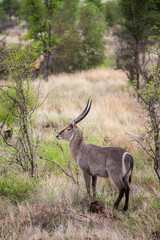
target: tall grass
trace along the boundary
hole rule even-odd
[[[39,148],[43,157],[50,159],[61,164],[68,172],[69,170],[65,157],[69,162],[71,167],[78,180],[78,186],[52,163],[42,160],[38,161],[39,173],[39,182],[35,187],[35,191],[25,179],[19,190],[18,194],[22,193],[23,199],[16,198],[15,202],[12,201],[11,194],[8,189],[8,195],[1,194],[0,199],[0,239],[23,240],[36,240],[40,239],[47,240],[71,239],[82,240],[107,240],[126,239],[130,240],[137,239],[160,239],[160,188],[159,183],[154,173],[152,162],[138,146],[133,142],[125,132],[130,132],[138,135],[142,128],[141,120],[138,117],[138,106],[133,91],[129,88],[127,78],[123,72],[116,70],[102,68],[71,74],[52,75],[47,82],[42,82],[42,101],[50,91],[47,100],[38,110],[34,127],[35,138],[39,137]],[[83,201],[86,197],[85,185],[82,174],[76,168],[76,166],[69,154],[67,142],[62,143],[64,154],[56,145],[56,140],[55,135],[69,122],[74,119],[83,109],[89,97],[93,100],[92,107],[89,114],[79,125],[83,132],[85,141],[103,146],[120,146],[125,148],[133,154],[135,161],[135,166],[132,180],[130,202],[128,213],[124,213],[122,209],[124,201],[120,206],[118,211],[112,211],[113,204],[117,196],[117,191],[111,182],[105,179],[98,179],[97,194],[97,198],[102,200],[105,205],[105,209],[103,213],[95,214],[89,212]],[[14,185],[12,181],[10,187],[8,178],[4,178],[5,174],[1,170],[3,182],[6,181],[9,188],[12,186],[17,190],[18,185]],[[23,190],[27,187],[27,195],[23,195]],[[35,86],[38,86],[39,82],[35,80]],[[17,170],[17,177],[22,175]]]
[[[123,72],[110,69],[98,68],[99,69],[90,70],[86,72],[81,72],[74,74],[63,74],[56,76],[51,76],[48,83],[44,82],[42,86],[44,97],[51,90],[48,99],[38,112],[40,125],[45,121],[55,121],[58,123],[59,129],[65,124],[75,117],[81,112],[89,97],[93,100],[91,111],[85,120],[79,124],[84,130],[88,128],[91,130],[89,134],[90,136],[99,135],[100,133],[101,138],[100,143],[102,144],[107,137],[112,145],[120,145],[130,140],[124,131],[134,132],[136,135],[140,130],[140,122],[137,116],[136,110],[137,104],[132,91],[129,89],[126,76]]]

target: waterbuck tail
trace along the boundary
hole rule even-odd
[[[132,156],[127,152],[126,151],[123,155],[122,159],[123,173],[124,174],[122,178],[123,184],[124,182],[125,187],[128,187],[128,183],[131,183],[132,171],[133,171],[134,161]],[[127,169],[126,170],[126,165],[129,165],[129,168]]]

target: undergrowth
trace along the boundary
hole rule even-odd
[[[34,125],[35,137],[40,136],[37,148],[40,157],[37,162],[39,175],[38,180],[33,178],[28,178],[27,174],[22,172],[20,168],[12,164],[10,160],[10,149],[0,140],[0,239],[5,240],[34,240],[63,240],[120,240],[124,239],[131,240],[160,240],[160,186],[153,169],[153,164],[143,151],[136,146],[124,133],[127,130],[137,134],[140,122],[135,117],[135,100],[132,93],[126,93],[126,81],[121,73],[111,70],[100,69],[74,75],[67,75],[55,76],[45,84],[44,95],[48,92],[56,87],[55,96],[50,94],[49,101],[44,104],[37,115],[40,119]],[[76,164],[71,158],[69,151],[67,142],[58,142],[55,136],[69,122],[81,112],[83,105],[91,95],[94,103],[89,116],[78,126],[83,130],[84,140],[88,143],[104,146],[120,146],[125,148],[133,155],[135,162],[131,185],[129,209],[126,213],[123,212],[124,198],[117,211],[113,211],[113,205],[118,193],[111,181],[107,179],[98,178],[96,199],[102,201],[105,206],[104,213],[90,213],[84,203],[86,199],[86,192],[84,180],[82,174]],[[55,163],[59,164],[67,173],[72,174],[79,184],[77,184],[60,169]],[[39,125],[46,126],[46,122],[55,122],[49,129],[39,128]],[[14,135],[11,141],[15,141]]]
[[[101,214],[89,215],[87,207],[83,208],[81,204],[86,195],[84,182],[81,173],[79,177],[79,186],[75,184],[51,162],[40,159],[39,166],[40,176],[39,180],[31,179],[17,171],[17,175],[4,173],[0,180],[0,194],[1,198],[2,218],[1,239],[6,239],[2,235],[8,236],[4,228],[7,220],[7,228],[12,236],[13,222],[17,226],[16,235],[23,239],[22,236],[28,227],[29,221],[32,226],[32,232],[35,228],[39,228],[41,237],[45,234],[52,237],[47,239],[73,239],[66,236],[71,236],[69,232],[70,228],[78,224],[82,225],[76,220],[81,214],[84,218],[82,222],[86,222],[85,226],[88,226],[88,230],[85,229],[85,236],[90,236],[93,239],[108,239],[102,236],[103,231],[94,238],[95,231],[99,225],[94,218],[100,219]],[[130,203],[128,213],[123,213],[124,199],[121,204],[118,211],[112,211],[113,205],[118,193],[113,185],[109,180],[98,178],[98,189],[96,199],[102,201],[105,205],[105,216],[115,230],[120,232],[122,228],[127,235],[127,239],[159,239],[154,236],[159,236],[160,226],[160,211],[159,184],[156,178],[151,164],[141,150],[134,154],[135,162],[134,174],[132,178]],[[65,158],[69,161],[73,172],[75,173],[74,162],[69,156],[68,144],[63,141],[60,148],[56,143],[56,139],[53,136],[53,142],[43,142],[43,156],[58,163],[67,171],[69,168]],[[96,136],[92,139],[85,139],[89,143],[94,143],[98,144],[98,137]],[[6,206],[12,210],[2,209],[6,198],[11,201]],[[12,217],[3,215],[4,211],[11,211],[13,220],[8,220]],[[93,222],[91,229],[88,223],[90,217]],[[61,238],[55,237],[61,232]],[[74,232],[74,239],[84,239],[82,238],[77,238]],[[45,176],[48,172],[48,177]],[[124,235],[121,232],[121,237]],[[19,223],[19,216],[21,219]],[[113,239],[110,235],[110,239]],[[22,226],[24,227],[22,231]]]
[[[8,198],[14,202],[28,201],[31,199],[31,195],[35,194],[37,188],[39,183],[39,181],[34,179],[35,180],[26,178],[28,177],[22,176],[21,175],[21,174],[16,175],[10,174],[9,175],[0,177],[0,196],[4,196]]]

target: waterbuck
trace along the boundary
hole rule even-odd
[[[89,112],[91,107],[92,101],[88,100],[87,104],[85,108],[82,113],[57,135],[57,139],[63,139],[69,141],[69,147],[71,155],[75,160],[79,166],[83,173],[84,178],[86,185],[87,192],[90,194],[90,179],[92,176],[92,184],[93,196],[97,195],[96,194],[96,190],[97,176],[107,178],[109,177],[118,189],[119,191],[119,195],[117,199],[114,204],[114,208],[117,209],[121,200],[125,193],[125,200],[124,211],[128,210],[129,194],[130,189],[129,184],[131,181],[131,179],[134,163],[133,157],[124,149],[119,147],[102,147],[91,144],[86,144],[84,141],[82,131],[78,128],[76,124],[83,120]]]

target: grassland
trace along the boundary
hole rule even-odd
[[[141,122],[139,115],[139,107],[133,92],[130,88],[125,74],[118,70],[99,68],[83,72],[69,74],[51,75],[48,82],[42,81],[41,88],[42,93],[41,98],[41,102],[49,92],[49,94],[45,102],[38,109],[34,126],[34,134],[39,140],[39,146],[41,147],[44,157],[60,163],[67,172],[71,173],[68,164],[70,164],[73,176],[80,183],[77,185],[53,164],[43,160],[39,160],[38,164],[39,172],[39,180],[28,179],[28,176],[22,173],[12,166],[1,164],[0,169],[1,173],[0,190],[0,239],[5,240],[59,240],[63,239],[68,240],[118,240],[125,239],[130,240],[135,239],[139,240],[144,239],[160,240],[160,186],[153,169],[152,161],[145,154],[130,138],[125,132],[129,132],[139,135],[143,130],[143,118]],[[86,197],[85,187],[82,175],[69,155],[67,143],[61,143],[65,153],[64,155],[57,145],[55,136],[67,123],[78,115],[84,107],[89,97],[93,100],[91,111],[84,121],[78,124],[83,131],[85,141],[90,142],[104,146],[118,146],[126,148],[134,156],[135,164],[131,187],[130,202],[129,210],[125,214],[122,210],[124,201],[120,206],[118,211],[113,211],[112,207],[118,192],[109,180],[103,179],[98,179],[98,190],[97,198],[103,201],[105,205],[105,209],[103,213],[90,213],[82,200]],[[7,158],[8,151],[5,145],[0,141],[1,157],[4,150]],[[34,83],[37,88],[39,83],[37,79]]]

